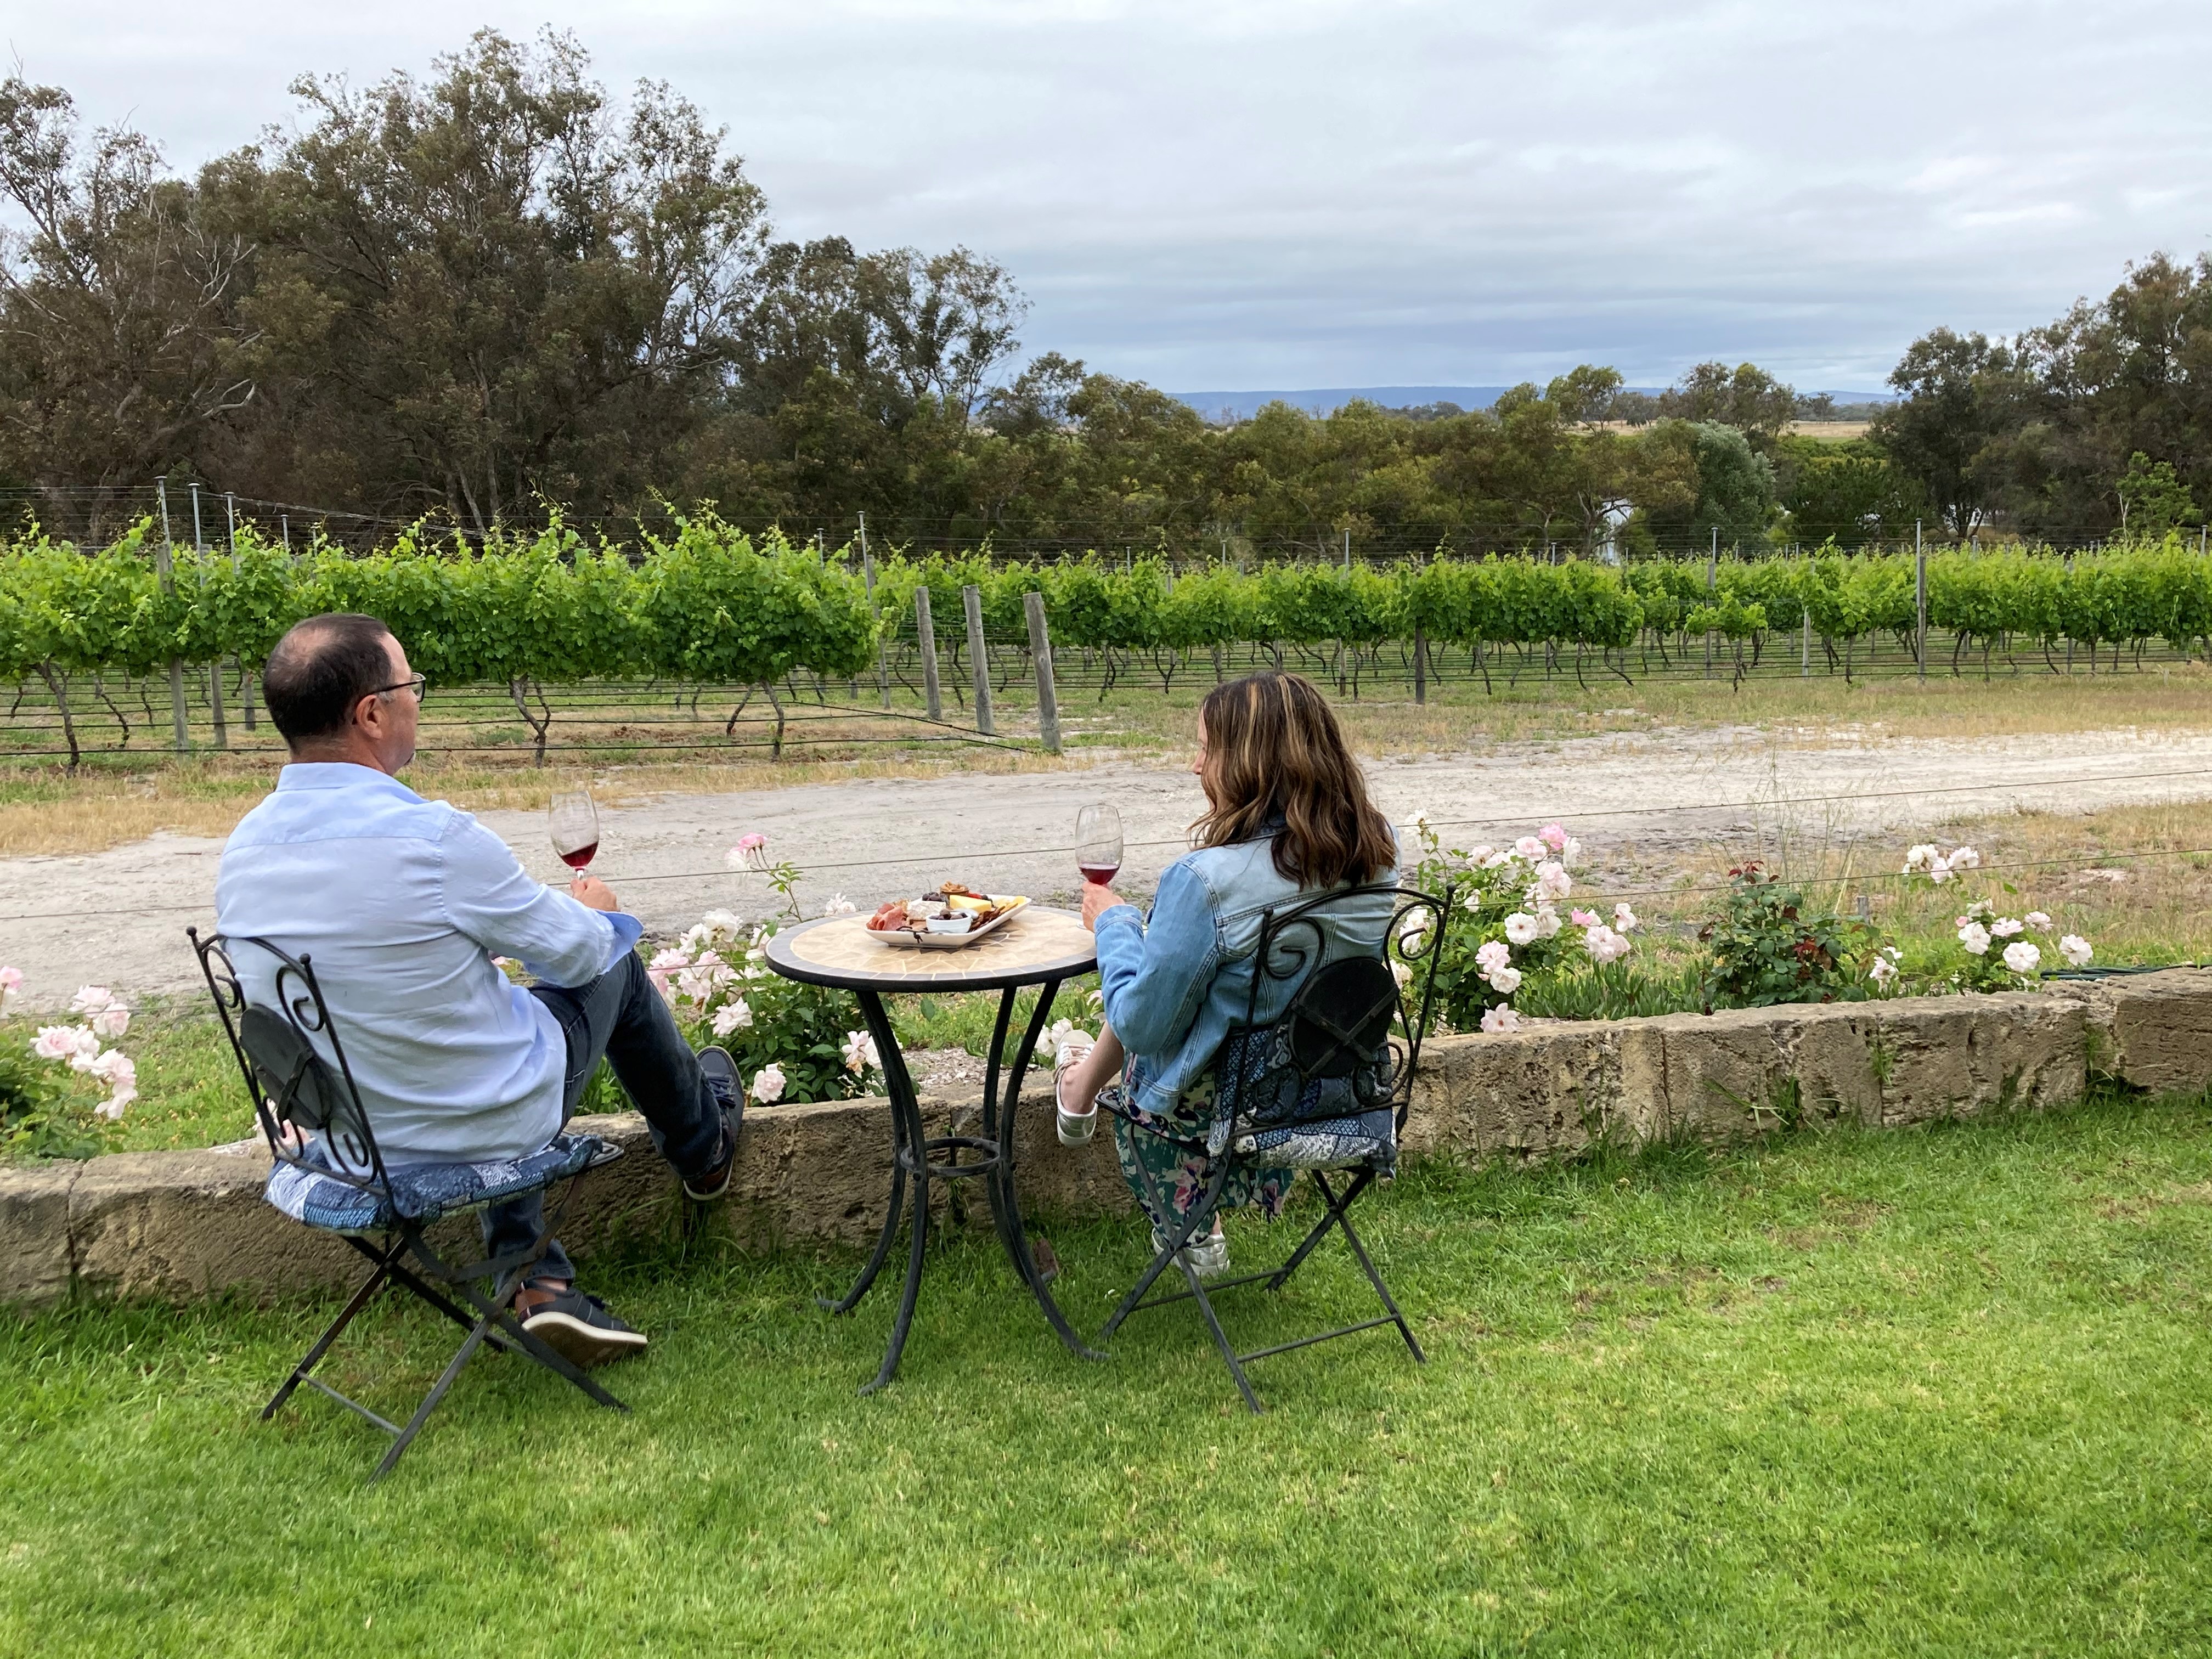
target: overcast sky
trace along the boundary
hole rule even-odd
[[[1825,0],[1825,3],[1183,3],[647,0],[624,4],[386,0],[349,6],[248,0],[69,0],[9,7],[4,35],[30,78],[66,85],[95,120],[132,119],[187,167],[293,116],[284,82],[299,71],[420,72],[483,23],[525,36],[548,22],[575,31],[611,84],[665,77],[726,126],[787,236],[843,233],[861,246],[965,244],[1007,264],[1034,304],[1024,341],[1174,390],[1514,382],[1595,361],[1655,385],[1703,358],[1753,359],[1806,389],[1877,387],[1908,341],[1936,324],[2010,332],[2115,285],[2129,258],[2212,247],[2212,5],[2194,0]]]

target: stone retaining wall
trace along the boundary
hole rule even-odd
[[[1408,1152],[1483,1160],[1569,1157],[1603,1139],[1629,1145],[1681,1135],[1725,1142],[1778,1129],[1842,1123],[1889,1128],[2003,1109],[2041,1109],[2080,1099],[2093,1073],[2155,1092],[2195,1091],[2212,1085],[2212,970],[2176,969],[2031,994],[1782,1008],[1537,1027],[1510,1035],[1443,1037],[1428,1045],[1406,1137]],[[76,1289],[187,1297],[236,1287],[265,1291],[336,1285],[358,1276],[349,1249],[289,1221],[260,1201],[265,1153],[210,1151],[112,1155],[88,1162],[0,1168],[0,1302],[46,1304]],[[889,1104],[866,1100],[755,1109],[748,1114],[735,1181],[720,1219],[746,1247],[872,1238],[890,1189]],[[634,1114],[579,1120],[577,1127],[617,1140],[630,1155],[586,1178],[562,1234],[580,1254],[622,1235],[675,1224],[675,1187]],[[1017,1146],[1025,1208],[1035,1216],[1097,1215],[1129,1207],[1105,1136],[1077,1152],[1054,1141],[1047,1093],[1025,1094]],[[973,1104],[925,1103],[933,1135],[969,1127]],[[974,1223],[983,1212],[980,1193],[965,1192]]]

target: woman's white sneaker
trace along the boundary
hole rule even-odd
[[[1063,1092],[1066,1071],[1090,1054],[1096,1042],[1086,1032],[1072,1031],[1061,1039],[1056,1048],[1054,1066],[1056,1131],[1059,1140],[1063,1146],[1076,1146],[1088,1143],[1093,1137],[1097,1127],[1097,1111],[1095,1098],[1089,1109],[1078,1114],[1066,1105]]]
[[[1214,1279],[1224,1275],[1229,1271],[1230,1262],[1224,1237],[1218,1231],[1190,1239],[1178,1254],[1200,1279]],[[1152,1231],[1156,1253],[1168,1246],[1169,1234],[1156,1226]]]

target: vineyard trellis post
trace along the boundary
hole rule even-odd
[[[1810,608],[1801,600],[1801,678],[1809,678]]]
[[[246,731],[252,733],[257,728],[256,701],[246,667],[242,657],[234,658],[239,672],[239,689],[243,720]],[[226,491],[226,501],[230,559],[234,573],[239,568],[239,556],[236,540],[237,522],[234,493]]]
[[[922,667],[926,707],[928,718],[934,722],[942,719],[941,690],[928,587],[925,585],[917,586],[915,594],[915,619]]]
[[[221,750],[228,748],[228,728],[222,680],[222,670],[220,654],[210,663],[208,670],[211,720],[215,745]],[[200,495],[201,485],[194,481],[187,486],[191,495],[196,557],[204,559],[205,552]]]
[[[1060,754],[1062,746],[1056,702],[1053,661],[1043,595],[1032,589],[1024,595],[1024,606],[1038,691],[1040,730],[1045,748],[1051,753]]]
[[[1708,568],[1707,591],[1710,597],[1717,589],[1717,524],[1712,526]],[[1712,678],[1713,633],[1709,628],[1705,635],[1705,678]]]
[[[876,614],[874,594],[876,578],[874,563],[866,539],[865,512],[859,514],[859,534],[864,566],[864,581],[872,615]],[[890,684],[887,658],[887,646],[878,634],[877,652],[881,707],[888,710],[891,706]]]
[[[1425,705],[1427,684],[1426,669],[1426,642],[1423,629],[1417,623],[1413,635],[1414,694],[1417,705]]]
[[[968,584],[961,589],[975,699],[975,710],[977,732],[983,735],[995,735],[991,696],[990,675],[983,626],[980,586]]]
[[[183,753],[189,745],[182,660],[173,655],[167,664],[173,721],[173,749]],[[166,474],[155,481],[162,532],[162,542],[156,556],[155,567],[160,586],[165,594],[173,592],[174,583],[170,524],[166,495]]]
[[[1917,677],[1924,684],[1926,675],[1927,605],[1926,562],[1921,521],[1916,520],[1915,534],[1915,565],[1916,622],[1915,650]]]

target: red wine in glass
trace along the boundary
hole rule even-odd
[[[1123,833],[1117,809],[1110,805],[1097,804],[1080,808],[1076,827],[1075,847],[1079,870],[1086,884],[1108,884],[1116,875],[1123,860]]]
[[[599,846],[600,836],[594,804],[587,790],[556,793],[549,806],[549,828],[554,851],[569,867],[580,871],[591,862]]]

